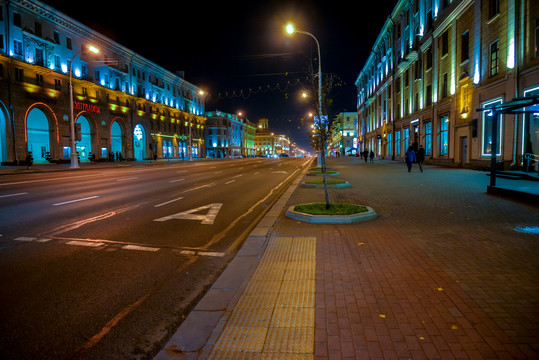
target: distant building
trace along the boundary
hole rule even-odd
[[[260,118],[258,124],[255,136],[255,141],[256,155],[260,156],[275,155],[275,137],[273,133],[269,129],[268,118]]]
[[[284,154],[290,156],[291,151],[291,147],[289,138],[285,135],[277,135],[274,137],[275,145],[275,154],[279,155]]]
[[[383,26],[368,58],[356,79],[360,139],[365,147],[384,157],[402,159],[409,145],[415,148],[423,145],[429,162],[453,166],[489,167],[493,145],[492,123],[497,124],[497,159],[506,167],[523,167],[525,153],[539,154],[539,107],[535,106],[530,113],[492,116],[488,111],[479,112],[475,109],[507,103],[518,97],[535,97],[539,95],[539,2],[534,0],[487,1],[471,0],[441,1],[399,0]]]
[[[219,111],[206,112],[206,133],[205,131],[206,156],[214,158],[227,158],[242,157],[244,154],[243,147],[244,143],[243,124],[242,120],[235,114],[230,114]]]
[[[341,155],[355,155],[358,150],[357,125],[357,112],[343,112],[338,114],[332,125],[332,130],[329,149],[331,154],[334,156],[338,153]]]
[[[193,148],[193,156],[204,156],[204,97],[198,87],[184,80],[183,75],[169,71],[47,5],[36,0],[0,1],[0,162],[12,164],[25,159],[27,152],[31,151],[36,162],[69,160],[71,152],[70,109],[73,105],[76,125],[80,130],[80,139],[75,145],[81,161],[87,161],[91,152],[97,159],[108,159],[111,153],[121,153],[122,157],[140,160],[153,157],[181,157],[187,155],[190,135]],[[70,103],[69,79],[72,72],[74,102]],[[89,44],[101,50],[96,56],[86,50]]]

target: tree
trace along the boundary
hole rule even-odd
[[[321,96],[319,96],[319,75],[314,73],[313,63],[311,60],[308,64],[308,86],[314,96],[309,97],[310,103],[316,114],[315,119],[315,137],[313,141],[314,148],[319,151],[321,171],[323,176],[324,190],[325,195],[326,209],[330,208],[330,203],[327,182],[326,153],[327,147],[331,134],[332,125],[338,113],[332,105],[333,103],[332,97],[336,88],[342,84],[337,75],[333,74],[322,74],[322,83]],[[319,102],[321,97],[322,107]]]

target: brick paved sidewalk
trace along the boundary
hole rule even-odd
[[[258,230],[252,234],[231,264],[156,359],[506,359],[539,359],[539,235],[515,230],[539,226],[539,208],[486,194],[489,179],[483,172],[427,166],[422,174],[415,168],[408,174],[405,165],[387,160],[367,164],[352,156],[329,160],[329,165],[341,174],[336,178],[349,181],[351,188],[330,189],[331,202],[347,202],[371,206],[380,217],[366,222],[342,225],[302,223],[285,217],[283,209],[294,204],[324,201],[323,190],[297,187],[289,189],[277,208],[272,208]],[[314,289],[310,284],[314,272]]]
[[[315,359],[411,358],[416,359],[498,359],[539,359],[539,236],[515,231],[515,227],[539,226],[539,209],[485,194],[488,178],[482,172],[426,166],[424,174],[415,169],[408,173],[404,165],[390,161],[366,164],[355,158],[330,159],[330,166],[341,172],[339,178],[351,182],[352,188],[329,190],[332,201],[352,202],[371,206],[379,215],[378,219],[351,225],[311,225],[280,217],[274,229],[275,236],[314,236],[317,240],[315,328]],[[323,200],[323,190],[297,188],[289,204]]]

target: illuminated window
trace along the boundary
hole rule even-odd
[[[425,155],[431,155],[432,153],[432,124],[429,120],[429,122],[425,122],[424,128],[425,138]]]
[[[501,115],[498,114],[494,119],[493,113],[489,111],[482,111],[482,156],[489,156],[492,151],[492,129],[493,121],[497,121],[497,126],[498,132],[496,150],[497,148],[497,155],[501,155],[501,144],[502,132]],[[497,99],[483,104],[483,108],[500,104],[502,104],[502,99]]]
[[[448,134],[449,120],[448,116],[444,116],[440,118],[439,127],[438,137],[439,151],[439,156],[443,156],[447,155],[448,151]]]

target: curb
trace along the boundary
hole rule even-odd
[[[298,212],[294,210],[295,205],[291,205],[288,209],[286,216],[292,219],[310,223],[340,224],[354,223],[361,222],[377,218],[377,214],[371,207],[362,205],[367,208],[367,211],[362,213],[347,215],[314,215]]]
[[[269,236],[275,223],[309,168],[310,162],[293,181],[250,233],[236,255],[223,271],[219,277],[156,356],[153,360],[185,360],[206,359],[210,354],[239,298],[243,292],[255,271],[265,251]]]
[[[306,176],[323,176],[323,174],[321,173],[315,173],[311,172],[306,174],[308,175]],[[327,171],[326,176],[336,176],[341,174],[337,172],[333,172],[329,173]]]

